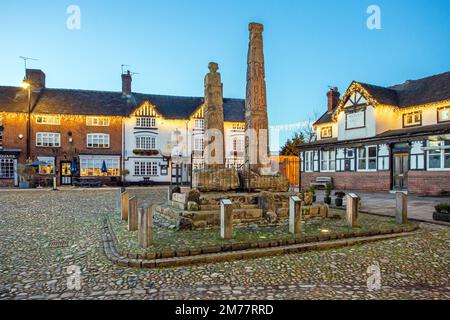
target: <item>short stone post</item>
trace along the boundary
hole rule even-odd
[[[297,237],[300,236],[301,232],[301,226],[302,214],[301,201],[299,197],[297,196],[291,196],[289,202],[289,232],[293,234]]]
[[[129,209],[129,196],[127,191],[125,191],[121,193],[121,219],[124,221],[128,221]]]
[[[221,209],[220,213],[221,215],[221,219],[220,230],[221,238],[228,240],[232,238],[233,228],[233,206],[232,202],[228,199],[222,199],[221,202]]]
[[[138,242],[140,246],[144,248],[148,248],[152,244],[153,240],[153,211],[152,207],[147,207],[145,208],[139,208],[138,215],[139,215],[138,224]]]
[[[121,212],[122,204],[122,194],[125,190],[125,188],[123,187],[121,187],[117,189],[117,211],[120,212]]]
[[[347,194],[347,201],[346,216],[347,222],[350,227],[355,227],[357,226],[358,214],[358,208],[359,198],[356,194],[352,193]]]
[[[134,231],[138,230],[138,223],[137,204],[137,198],[134,196],[129,199],[129,209],[128,226],[128,230],[130,231]]]
[[[399,224],[404,224],[408,222],[407,215],[407,194],[404,192],[396,192],[396,209],[395,213],[396,217],[396,223]]]

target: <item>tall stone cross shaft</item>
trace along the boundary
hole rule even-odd
[[[224,137],[224,125],[223,102],[223,85],[221,81],[221,75],[217,72],[218,68],[218,63],[210,62],[208,66],[210,72],[205,76],[204,87],[204,99],[205,139],[205,152],[204,156],[206,169],[219,168],[224,168],[224,152],[225,148]]]
[[[268,136],[268,117],[267,112],[266,89],[264,61],[263,44],[263,25],[258,23],[249,23],[249,29],[250,35],[249,44],[247,66],[247,79],[245,109],[245,117],[247,137],[246,138],[246,153],[245,151],[246,162],[250,164],[250,169],[260,173],[263,168],[268,166],[268,145],[269,141]]]

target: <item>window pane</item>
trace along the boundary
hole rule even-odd
[[[375,157],[377,156],[377,152],[376,147],[369,147],[368,149],[369,157]]]
[[[429,167],[434,169],[442,167],[441,166],[441,158],[440,154],[430,154],[429,159]]]

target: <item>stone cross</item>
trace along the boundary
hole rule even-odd
[[[262,24],[256,23],[249,23],[249,44],[247,60],[247,80],[246,89],[245,110],[246,136],[245,151],[246,162],[250,164],[250,168],[258,173],[270,167],[268,155],[269,151],[267,103],[266,98],[265,65],[264,67],[263,39],[262,34],[264,29]]]
[[[129,209],[128,226],[128,230],[131,231],[136,231],[138,228],[138,223],[137,204],[137,198],[134,196],[129,199]]]
[[[139,216],[138,221],[138,242],[140,246],[144,248],[148,248],[152,244],[153,240],[153,211],[151,207],[147,207],[145,208],[139,208],[138,215]]]
[[[129,209],[129,196],[127,191],[125,191],[121,193],[121,219],[124,221],[128,221]]]
[[[233,228],[233,206],[232,202],[228,199],[222,199],[221,202],[221,209],[220,213],[221,215],[220,230],[221,234],[221,238],[228,240],[232,238]]]
[[[296,196],[291,196],[289,202],[289,232],[295,235],[296,237],[300,235],[301,231],[302,210],[300,197]]]
[[[355,194],[350,192],[347,196],[347,200],[346,206],[347,204],[346,212],[346,216],[347,224],[351,227],[355,227],[357,226],[358,214],[358,209],[359,197]]]
[[[204,106],[205,150],[204,159],[205,157],[205,168],[219,168],[224,167],[225,146],[224,141],[224,125],[223,102],[223,85],[221,81],[221,75],[217,72],[218,68],[218,64],[214,62],[210,62],[208,66],[210,72],[206,74],[204,82]]]
[[[396,218],[396,223],[399,224],[404,224],[408,222],[407,215],[408,210],[407,205],[407,194],[404,192],[396,192],[396,208],[395,212]]]

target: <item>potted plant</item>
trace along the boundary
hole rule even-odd
[[[331,204],[331,197],[330,197],[332,189],[333,189],[331,184],[327,184],[325,189],[325,193],[324,202],[329,205]]]
[[[36,168],[31,166],[19,165],[18,168],[18,172],[20,179],[19,184],[19,188],[22,189],[26,189],[31,187],[31,182],[33,178],[36,174]]]
[[[433,219],[436,220],[450,222],[450,204],[448,203],[442,203],[435,206],[435,210],[436,210],[433,214]]]
[[[340,191],[336,191],[338,192],[335,192],[335,197],[336,195],[335,202],[336,206],[341,207],[343,204],[343,197],[345,196],[345,192]]]
[[[315,202],[316,202],[315,186],[311,186],[309,189],[309,191],[312,195],[312,201]]]

